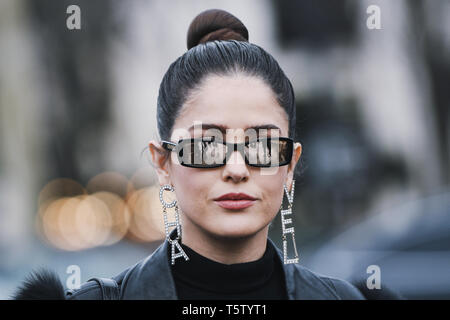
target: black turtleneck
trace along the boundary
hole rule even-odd
[[[274,247],[268,242],[264,255],[260,259],[251,262],[234,264],[229,265],[216,262],[201,255],[185,245],[180,244],[189,258],[188,262],[181,258],[176,259],[175,265],[171,266],[178,298],[182,299],[287,299],[283,268]]]

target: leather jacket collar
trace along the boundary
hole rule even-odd
[[[149,299],[172,300],[177,299],[175,285],[167,255],[169,242],[164,241],[150,256],[121,273],[114,279],[120,284],[120,299],[131,300],[145,300]],[[290,299],[362,299],[363,297],[356,288],[345,281],[318,275],[298,264],[292,264],[284,265],[282,263],[284,272],[288,297]],[[276,250],[278,258],[282,262],[282,253],[269,238],[268,245],[274,246]]]

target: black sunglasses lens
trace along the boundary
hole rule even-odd
[[[225,158],[227,153],[227,149],[226,145],[218,141],[212,141],[208,139],[196,138],[198,139],[185,139],[179,141],[179,145],[178,158],[181,164],[185,166],[200,168],[208,168],[217,167],[225,164]]]
[[[263,139],[259,139],[248,143],[245,149],[246,153],[247,160],[249,165],[259,167],[275,167],[285,165],[289,163],[291,159],[292,155],[292,140],[288,139],[278,138],[267,138]]]
[[[198,138],[193,139],[184,139],[179,141],[177,148],[177,153],[180,164],[188,167],[201,168],[212,168],[221,166],[225,164],[227,155],[233,145],[220,141]],[[260,167],[274,167],[286,165],[291,161],[293,144],[292,140],[287,138],[261,138],[245,143],[244,152],[247,164],[251,166]]]

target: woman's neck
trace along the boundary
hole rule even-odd
[[[186,221],[182,226],[182,243],[208,259],[225,264],[232,264],[249,262],[258,260],[262,257],[266,249],[268,233],[268,226],[255,234],[248,237],[242,237],[236,238],[215,236],[201,229],[195,225]]]

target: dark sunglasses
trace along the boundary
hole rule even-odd
[[[293,140],[286,137],[269,137],[259,138],[241,143],[230,143],[220,140],[215,137],[203,137],[199,138],[182,139],[175,143],[167,141],[161,141],[162,147],[169,151],[176,151],[178,159],[181,165],[194,168],[213,168],[220,167],[226,164],[230,157],[235,150],[240,152],[247,165],[255,167],[277,167],[286,165],[291,162],[293,151]]]

